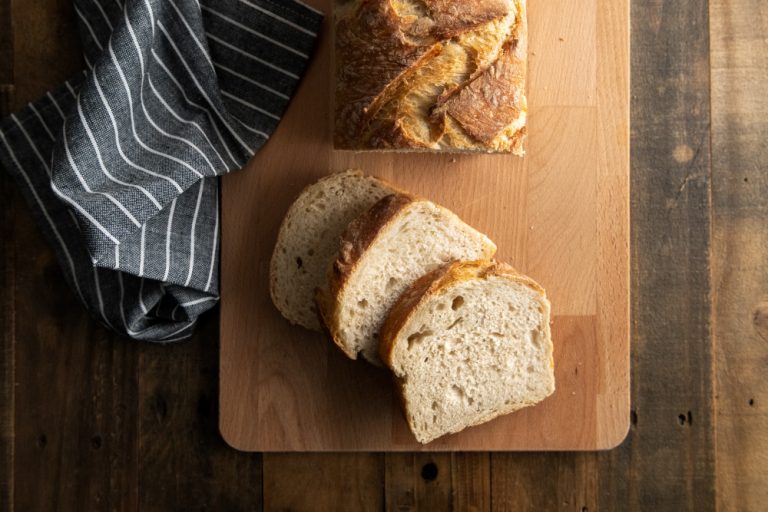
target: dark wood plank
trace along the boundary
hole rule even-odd
[[[581,511],[598,510],[598,456],[594,454],[552,453],[547,454],[524,453],[520,454],[493,454],[491,458],[492,496],[492,508],[493,512],[528,510],[568,510]]]
[[[14,484],[13,463],[14,424],[13,420],[14,402],[15,363],[14,350],[14,295],[13,290],[15,286],[13,256],[15,196],[11,179],[0,171],[0,333],[0,422],[0,510],[12,510]],[[10,13],[10,0],[0,0],[0,117],[7,115],[10,111],[13,89],[13,34]]]
[[[387,453],[386,458],[385,489],[386,511],[399,512],[425,510],[448,510],[455,509],[453,499],[453,482],[451,453]]]
[[[491,502],[491,483],[490,456],[486,453],[390,453],[385,455],[385,476],[384,480],[385,510],[396,512],[424,510],[434,510],[489,511]]]
[[[225,444],[218,431],[218,345],[217,340],[218,316],[216,310],[202,319],[192,340],[169,346],[146,344],[139,345],[139,391],[140,469],[138,486],[141,511],[247,511],[260,510],[262,501],[262,459],[260,454],[247,454],[234,451]]]
[[[11,0],[0,0],[0,86],[13,84],[13,74],[14,62],[13,49],[14,51],[13,39],[14,33],[12,24],[11,9]],[[0,115],[4,115],[5,112],[0,111]],[[3,103],[0,103],[1,108]]]
[[[15,428],[13,419],[15,406],[14,384],[16,380],[15,373],[14,341],[15,329],[14,321],[15,311],[15,299],[13,291],[15,287],[15,271],[13,257],[14,222],[15,196],[11,179],[4,174],[0,174],[0,235],[2,241],[0,253],[0,330],[2,334],[0,341],[0,510],[12,510],[14,482],[14,450]]]
[[[768,269],[765,262],[768,251],[768,123],[768,101],[765,96],[768,79],[768,45],[765,38],[768,31],[768,4],[760,0],[711,0],[712,72],[712,96],[713,278],[715,298],[714,319],[717,354],[717,417],[718,505],[721,510],[763,510],[768,502],[768,444],[765,439],[768,428]]]
[[[628,439],[617,451],[600,455],[600,510],[651,510],[663,505],[664,509],[707,511],[715,508],[715,465],[712,371],[713,351],[710,317],[710,115],[708,1],[700,0],[684,2],[655,0],[651,2],[633,1],[632,20],[632,284],[632,427]]]
[[[491,512],[491,459],[489,453],[457,453],[452,455],[452,470],[453,504],[455,510],[478,512]]]
[[[381,454],[351,453],[340,454],[334,453],[313,454],[283,453],[264,454],[264,480],[263,484],[264,500],[263,511],[321,511],[378,512],[384,508],[383,482],[384,478],[384,458]]]
[[[14,51],[14,83],[16,91],[16,100],[13,106],[14,110],[37,98],[51,88],[56,86],[84,68],[75,14],[72,0],[40,0],[36,2],[11,1],[11,17],[14,33],[13,45]]]

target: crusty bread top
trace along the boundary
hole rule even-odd
[[[425,275],[410,286],[408,290],[402,294],[391,310],[380,332],[380,358],[388,367],[393,368],[394,364],[392,358],[399,333],[408,321],[412,313],[417,310],[419,305],[442,290],[446,289],[459,282],[496,276],[512,279],[546,297],[545,291],[540,285],[530,278],[520,273],[510,265],[492,260],[466,262],[451,262]]]
[[[441,98],[436,112],[445,111],[457,121],[468,134],[485,144],[489,144],[507,127],[517,119],[528,109],[524,92],[526,75],[527,41],[525,34],[527,29],[524,16],[514,29],[512,37],[507,43],[496,61],[465,87],[461,88],[458,92],[446,98]]]
[[[524,96],[527,46],[526,0],[351,0],[341,4],[337,11],[336,38],[336,109],[335,146],[342,149],[395,149],[522,152],[526,105]]]

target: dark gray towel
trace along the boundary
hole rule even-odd
[[[198,316],[218,302],[218,249],[219,245],[218,176],[239,168],[270,139],[309,62],[322,19],[321,13],[293,0],[75,0],[87,70],[0,124],[0,163],[16,180],[59,259],[68,283],[90,311],[109,328],[136,339],[169,342],[190,336]]]

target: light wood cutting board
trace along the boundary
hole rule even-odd
[[[223,209],[220,404],[220,432],[234,448],[252,451],[543,450],[586,450],[611,448],[621,442],[629,427],[628,250],[629,112],[629,0],[529,0],[529,134],[526,158],[498,155],[360,154],[332,150],[331,0],[315,0],[308,3],[328,13],[317,54],[287,114],[267,146],[249,163],[246,170],[223,178]],[[281,219],[300,189],[324,175],[348,168],[360,168],[448,207],[497,242],[499,256],[544,285],[552,302],[557,392],[541,404],[420,447],[409,433],[387,372],[347,359],[321,336],[287,324],[270,302],[267,269]]]

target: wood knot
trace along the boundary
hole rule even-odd
[[[681,163],[687,163],[691,161],[694,156],[694,152],[692,148],[686,144],[681,144],[676,147],[673,152],[673,157],[676,162]]]
[[[758,334],[764,341],[768,342],[768,300],[764,300],[757,304],[753,313],[753,325]]]

